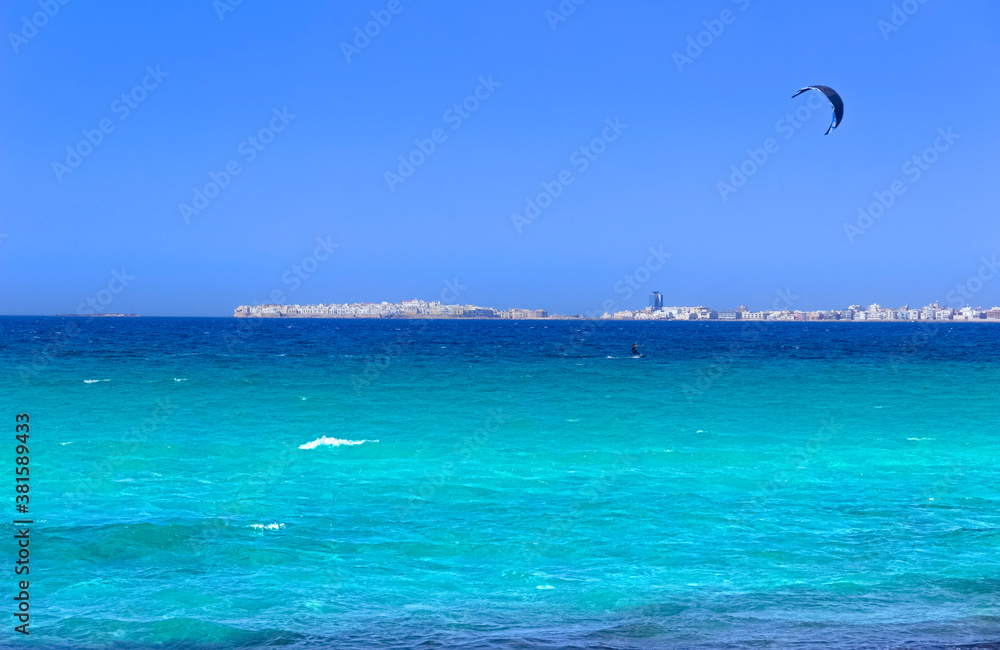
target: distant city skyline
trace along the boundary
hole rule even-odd
[[[232,314],[238,318],[456,318],[501,319],[578,318],[601,320],[706,320],[797,321],[830,320],[868,321],[1000,320],[1000,305],[987,309],[980,307],[950,307],[936,303],[913,309],[908,306],[887,307],[874,303],[866,307],[856,304],[841,309],[803,310],[794,308],[795,295],[779,293],[772,309],[752,310],[743,305],[730,309],[717,310],[707,306],[663,306],[660,292],[650,293],[650,306],[644,309],[562,314],[551,314],[545,309],[499,308],[469,304],[452,304],[414,299],[397,302],[322,303],[306,305],[276,303],[238,306]]]

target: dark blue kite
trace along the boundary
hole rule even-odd
[[[811,89],[819,91],[825,95],[833,107],[833,119],[830,126],[825,134],[827,134],[834,129],[838,127],[843,117],[844,106],[843,102],[838,93],[829,87],[821,85],[816,85],[803,88],[796,93],[793,98]]]

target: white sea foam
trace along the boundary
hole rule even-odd
[[[921,441],[928,440],[932,441],[936,439],[927,437],[920,438],[912,437],[908,437],[907,440],[910,441]]]
[[[540,585],[536,587],[536,589],[545,590],[555,589],[555,587],[550,585]]]
[[[92,379],[90,380],[84,380],[83,379],[84,383],[91,384],[89,383],[107,382],[111,380],[109,379]]]
[[[73,442],[64,442],[59,444],[64,446],[66,445],[73,444]]]
[[[278,523],[262,524],[258,523],[256,524],[251,524],[250,527],[255,529],[262,530],[279,530],[285,528],[285,523]]]
[[[180,382],[187,381],[187,378],[174,378],[172,379],[176,382]]]
[[[313,449],[321,445],[339,446],[344,445],[360,445],[366,442],[371,442],[376,443],[380,440],[350,440],[331,438],[324,436],[320,438],[308,443],[299,446],[300,449]]]

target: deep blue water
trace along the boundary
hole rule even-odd
[[[31,414],[32,634],[17,646],[78,648],[201,647],[384,648],[848,648],[939,647],[1000,643],[1000,424],[1000,326],[993,324],[661,323],[297,320],[0,318],[0,423],[13,476],[14,413]],[[6,597],[13,596],[14,525],[5,523]],[[14,518],[13,487],[5,493],[6,522]],[[630,359],[629,346],[638,339],[645,357]]]

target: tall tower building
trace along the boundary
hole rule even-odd
[[[662,297],[661,293],[657,291],[650,292],[649,301],[649,309],[652,311],[659,311],[662,309],[663,305]]]

